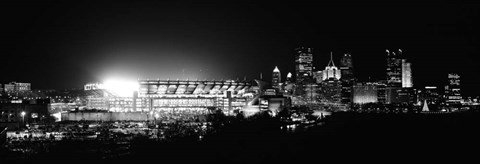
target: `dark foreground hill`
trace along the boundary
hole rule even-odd
[[[70,152],[66,150],[80,150],[84,147],[93,145],[85,144],[73,144],[69,147],[44,156],[37,157],[28,162],[35,163],[42,161],[101,163],[136,163],[140,162],[153,163],[289,163],[311,163],[320,163],[329,161],[336,162],[346,161],[391,163],[392,162],[414,162],[418,160],[429,162],[452,160],[456,162],[463,160],[472,159],[478,154],[480,134],[480,112],[468,112],[444,114],[387,114],[353,113],[343,112],[334,114],[326,119],[323,125],[300,129],[293,133],[280,129],[280,122],[273,118],[263,118],[247,121],[235,121],[219,129],[216,133],[208,135],[200,142],[197,137],[189,137],[179,138],[169,142],[155,142],[144,140],[138,140],[132,143],[129,153],[106,158],[98,156],[95,152],[82,151]]]

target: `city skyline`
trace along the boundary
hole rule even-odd
[[[261,73],[266,81],[270,81],[271,71],[276,65],[283,73],[283,80],[288,72],[294,72],[294,48],[301,46],[313,48],[313,62],[314,70],[321,70],[329,60],[332,50],[334,62],[338,63],[343,54],[350,53],[355,64],[355,76],[361,80],[385,78],[385,49],[396,50],[401,48],[411,64],[415,88],[434,84],[440,88],[447,83],[447,73],[458,73],[462,78],[462,95],[477,95],[479,88],[474,86],[479,82],[474,75],[479,69],[472,59],[478,52],[478,32],[472,30],[479,26],[473,20],[479,16],[474,10],[476,5],[442,2],[396,3],[390,4],[379,2],[358,3],[336,2],[315,3],[309,2],[292,4],[286,3],[269,4],[265,3],[207,3],[185,2],[181,3],[165,2],[121,2],[110,5],[105,1],[90,5],[82,2],[24,2],[5,1],[2,10],[3,18],[8,12],[19,13],[5,19],[8,26],[2,28],[2,45],[0,50],[5,61],[21,61],[29,67],[18,67],[15,62],[9,62],[0,66],[4,70],[10,70],[2,78],[2,84],[12,81],[32,83],[32,89],[55,89],[81,87],[88,82],[101,81],[110,78],[123,78],[135,80],[142,77],[168,79],[228,79],[259,78]],[[328,12],[338,14],[336,17],[327,17]],[[399,9],[412,11],[396,13]],[[364,23],[359,24],[360,17]],[[376,3],[377,7],[369,7]]]

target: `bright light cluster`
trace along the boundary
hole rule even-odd
[[[139,86],[138,82],[121,80],[108,80],[103,83],[103,87],[108,91],[120,97],[133,97],[133,95],[134,91],[138,91],[139,90]]]

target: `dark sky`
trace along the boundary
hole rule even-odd
[[[353,55],[356,77],[362,80],[385,77],[385,49],[395,50],[401,48],[412,63],[415,88],[430,84],[439,85],[446,83],[447,72],[456,72],[461,75],[463,92],[468,95],[478,95],[480,78],[476,78],[480,67],[476,57],[479,53],[479,4],[474,2],[458,1],[424,1],[420,2],[388,1],[349,2],[345,1],[262,2],[248,1],[223,2],[203,1],[80,1],[74,2],[52,1],[14,1],[0,1],[0,47],[2,75],[0,79],[3,84],[10,81],[31,82],[33,89],[62,88],[82,87],[85,83],[93,81],[103,81],[110,78],[135,80],[140,77],[180,79],[185,78],[214,79],[258,78],[261,72],[266,79],[270,79],[272,69],[277,65],[284,76],[289,72],[294,72],[293,49],[298,46],[314,47],[314,63],[317,69],[323,69],[328,62],[329,54],[332,50],[336,64],[343,52],[349,52]]]

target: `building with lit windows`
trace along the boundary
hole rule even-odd
[[[387,73],[387,86],[392,87],[401,87],[402,85],[402,62],[403,54],[401,49],[399,49],[397,53],[386,50],[387,56],[386,61],[387,59],[386,75]]]
[[[353,87],[353,94],[354,92],[353,99],[353,103],[357,104],[376,103],[378,102],[378,98],[377,87],[375,84],[371,83],[356,83]]]
[[[453,73],[449,73],[448,76],[448,85],[446,85],[445,89],[446,103],[448,106],[452,106],[457,105],[461,103],[462,98],[460,90],[460,76],[457,74]]]
[[[331,79],[327,79],[321,82],[319,88],[320,86],[319,93],[320,91],[319,97],[319,101],[320,101],[324,104],[326,104],[339,105],[341,101],[341,85],[340,81],[335,78],[329,78]]]
[[[375,82],[374,85],[376,86],[377,92],[377,98],[379,103],[385,104],[386,102],[386,97],[387,99],[386,92],[386,87],[387,87],[385,82],[383,81],[378,81],[380,82]]]
[[[258,95],[260,94],[260,87],[253,82],[243,82],[230,80],[224,81],[190,81],[186,80],[182,81],[156,80],[140,80],[139,83],[140,87],[137,98],[136,96],[131,103],[134,111],[172,112],[186,110],[192,110],[201,113],[206,113],[208,108],[212,108],[221,109],[226,114],[234,114],[234,111],[239,111]],[[126,105],[131,104],[128,102],[122,102]]]
[[[11,82],[7,84],[4,84],[4,91],[7,92],[26,91],[30,91],[31,89],[31,84],[29,83],[21,83],[15,82]]]
[[[329,62],[325,68],[326,69],[322,71],[323,77],[322,75],[322,80],[326,80],[332,78],[337,79],[335,80],[340,80],[341,76],[341,71],[335,65],[333,61],[333,57],[331,52],[331,57]]]
[[[402,59],[402,88],[412,88],[413,86],[412,76],[411,63],[407,62],[406,59]]]
[[[300,47],[295,49],[295,68],[296,84],[300,84],[304,83],[312,78],[313,74],[313,53],[312,55],[313,48]]]
[[[351,54],[347,53],[342,56],[340,62],[341,80],[340,78],[342,88],[341,91],[342,103],[345,104],[351,105],[353,101],[353,93],[352,95],[353,86],[355,79],[353,71],[353,63]]]

